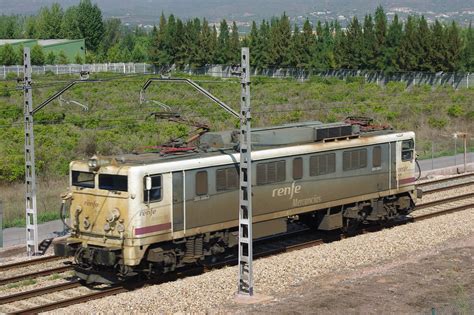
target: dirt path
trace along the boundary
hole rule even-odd
[[[270,302],[261,305],[230,307],[226,310],[233,312],[248,312],[305,314],[309,313],[326,314],[409,314],[417,313],[428,314],[474,314],[474,234],[467,238],[450,241],[428,251],[415,253],[376,265],[357,269],[349,273],[314,278],[314,281],[301,283],[291,290],[277,296]]]

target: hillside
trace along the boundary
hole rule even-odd
[[[458,0],[448,1],[431,0],[427,1],[421,0],[357,0],[349,2],[340,0],[329,1],[325,0],[312,1],[308,0],[293,0],[290,6],[286,0],[262,0],[258,1],[242,0],[237,1],[223,0],[200,0],[198,6],[194,0],[137,0],[133,1],[117,0],[95,0],[107,16],[114,16],[119,17],[128,22],[139,23],[149,23],[156,22],[161,12],[172,13],[181,18],[204,17],[211,21],[217,21],[223,18],[240,21],[258,20],[262,18],[268,19],[273,16],[277,16],[286,11],[289,17],[308,16],[312,13],[322,12],[317,16],[323,20],[336,18],[340,15],[351,16],[355,14],[362,16],[368,12],[373,12],[378,5],[384,6],[388,12],[394,10],[402,13],[408,10],[414,13],[429,15],[434,14],[452,14],[464,11],[474,10],[474,1],[462,1]],[[65,7],[77,4],[78,0],[37,0],[33,1],[27,0],[18,0],[13,2],[8,0],[0,0],[0,12],[7,14],[34,14],[43,6],[58,2]],[[327,11],[331,13],[320,14]]]

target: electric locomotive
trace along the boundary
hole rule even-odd
[[[238,243],[239,161],[237,134],[231,131],[207,133],[201,137],[199,146],[194,150],[163,150],[158,153],[129,154],[107,157],[95,156],[87,160],[70,162],[70,186],[62,201],[62,213],[69,213],[70,237],[54,244],[55,254],[61,256],[74,256],[75,275],[87,282],[112,283],[138,274],[151,275],[169,272],[181,267],[220,257],[235,248]],[[253,205],[254,239],[286,232],[289,217],[316,229],[327,231],[340,229],[347,230],[358,224],[393,220],[410,213],[421,193],[415,186],[415,133],[376,128],[351,121],[327,124],[312,122],[257,129],[252,130]]]

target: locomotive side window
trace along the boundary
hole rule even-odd
[[[358,150],[344,151],[343,154],[343,169],[344,171],[360,169],[367,167],[367,149],[356,149]]]
[[[197,196],[207,195],[208,193],[208,176],[207,171],[200,171],[196,173],[195,182],[195,191]]]
[[[114,191],[128,191],[128,181],[127,176],[119,175],[103,174],[99,174],[99,189],[109,190]]]
[[[310,176],[316,176],[328,174],[336,172],[335,171],[335,153],[328,153],[330,154],[326,154],[311,156],[310,159]]]
[[[216,190],[219,191],[229,190],[238,188],[239,177],[238,170],[234,167],[228,167],[230,168],[218,169],[216,172]]]
[[[402,161],[409,161],[413,160],[414,148],[414,143],[413,139],[408,139],[410,140],[406,140],[402,141]]]
[[[379,146],[375,146],[373,149],[372,153],[373,167],[380,167],[381,165],[382,160],[381,157],[381,147]]]
[[[293,159],[293,179],[296,180],[301,179],[303,176],[303,159],[300,157]]]
[[[274,162],[261,163],[257,164],[257,185],[262,185],[269,184],[277,182],[285,181],[286,177],[286,161],[276,161]]]
[[[162,179],[161,175],[157,175],[155,176],[151,176],[144,177],[144,202],[148,202],[159,201],[162,199]],[[147,177],[151,178],[151,189],[149,190],[146,189],[146,181]]]
[[[88,188],[94,188],[95,184],[94,183],[94,174],[89,172],[72,171],[72,185],[74,186]]]

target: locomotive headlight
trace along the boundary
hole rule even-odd
[[[117,226],[117,230],[119,233],[123,233],[125,230],[125,226],[123,224],[119,223]]]
[[[97,159],[91,158],[90,160],[89,158],[88,165],[89,167],[95,169],[97,168],[98,164],[98,163]]]
[[[109,213],[109,214],[106,219],[107,222],[111,223],[119,219],[120,215],[120,212],[118,208],[113,208]]]
[[[93,155],[88,161],[88,165],[90,169],[97,171],[100,167],[110,164],[110,161],[106,159],[100,158],[96,155]]]

